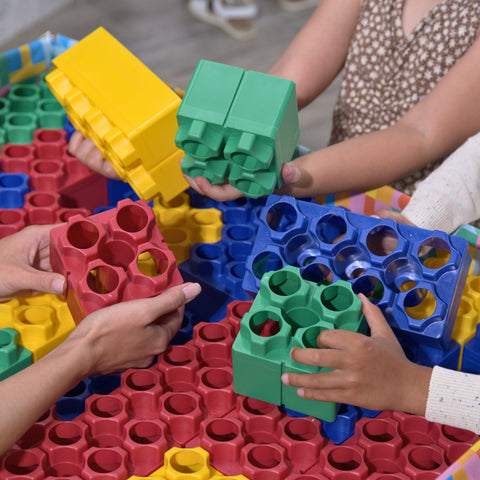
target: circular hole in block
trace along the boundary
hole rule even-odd
[[[193,351],[183,346],[179,345],[175,345],[170,347],[163,355],[164,360],[171,365],[180,366],[187,365],[195,360],[195,356]]]
[[[103,418],[111,418],[116,416],[122,412],[124,408],[123,403],[117,398],[113,396],[105,395],[97,398],[92,402],[90,406],[90,410],[95,416]]]
[[[2,329],[1,331],[0,329],[0,348],[3,348],[7,346],[12,342],[14,338],[14,334],[10,332],[6,331]]]
[[[420,246],[417,254],[422,264],[426,267],[432,269],[438,269],[444,266],[450,260],[451,252],[449,245],[442,239],[433,237],[424,241]]]
[[[326,287],[321,293],[321,300],[322,304],[330,310],[335,311],[342,311],[348,309],[352,305],[354,300],[354,296],[351,290],[345,286],[341,285],[333,284]]]
[[[384,421],[381,419],[371,419],[363,425],[362,430],[363,435],[367,438],[375,442],[383,443],[391,441],[397,434],[393,425]]]
[[[177,452],[171,457],[170,462],[171,467],[178,472],[183,473],[193,473],[201,470],[205,465],[205,461],[203,457],[197,452],[190,450],[185,450]]]
[[[436,308],[436,300],[434,294],[428,290],[423,288],[415,288],[406,295],[404,301],[404,307],[407,314],[412,318],[418,320],[423,320],[429,318],[434,312]]]
[[[37,173],[44,174],[50,174],[55,173],[62,170],[62,167],[60,163],[53,161],[43,160],[35,163],[34,169]]]
[[[269,280],[269,287],[276,295],[283,296],[291,296],[298,292],[301,287],[301,278],[293,272],[286,270],[281,270],[283,271],[278,271],[272,274]]]
[[[418,266],[411,261],[405,258],[400,258],[389,263],[385,271],[385,278],[386,282],[394,291],[398,292],[410,290],[412,288],[416,285],[421,277]]]
[[[100,294],[105,294],[109,293],[113,291],[118,287],[119,283],[119,278],[117,273],[114,269],[107,266],[99,266],[89,271],[87,278],[87,284],[90,289],[94,292]]]
[[[288,264],[292,265],[307,266],[320,256],[319,248],[316,241],[309,235],[305,234],[296,235],[289,240],[285,247],[285,253]]]
[[[238,425],[232,421],[223,417],[222,419],[215,419],[211,421],[208,425],[206,429],[206,434],[212,439],[219,442],[228,442],[233,440],[238,437],[240,433]]]
[[[185,231],[177,229],[165,229],[167,230],[162,230],[162,234],[166,243],[169,245],[174,244],[179,244],[183,242],[187,239],[187,235]]]
[[[239,225],[231,225],[226,228],[225,231],[226,236],[231,239],[237,241],[244,241],[253,239],[252,233],[253,233],[251,228],[247,226]]]
[[[467,282],[470,288],[476,293],[480,293],[480,276],[473,276],[468,279]]]
[[[239,279],[243,279],[245,274],[245,264],[240,262],[236,263],[234,263],[230,265],[230,270],[229,268],[230,275],[234,278]]]
[[[135,259],[135,251],[128,243],[120,240],[111,240],[100,246],[98,254],[100,258],[106,263],[113,266],[118,266],[126,269],[130,263]]]
[[[48,437],[51,441],[57,445],[71,445],[77,443],[81,439],[83,434],[80,426],[72,422],[67,422],[58,424],[51,428],[48,433]]]
[[[22,217],[20,213],[20,212],[15,211],[3,210],[4,211],[0,211],[0,224],[5,225],[11,225],[16,223],[20,221]]]
[[[290,230],[295,223],[297,219],[298,215],[296,209],[292,205],[283,202],[279,202],[271,207],[267,213],[266,218],[267,225],[273,230],[280,232],[285,232]]]
[[[111,449],[107,448],[102,448],[91,453],[87,460],[88,467],[95,472],[100,473],[107,473],[112,472],[116,470],[122,466],[122,459],[121,455],[117,452]]]
[[[317,344],[316,341],[318,337],[318,336],[324,329],[320,327],[313,327],[306,329],[302,336],[302,343],[305,348],[317,348]]]
[[[21,311],[19,318],[22,323],[26,325],[46,325],[54,323],[55,316],[55,312],[53,308],[45,305],[41,305],[37,306],[31,306]]]
[[[272,404],[256,399],[249,397],[245,397],[242,401],[243,408],[248,412],[254,415],[266,415],[278,408]]]
[[[25,145],[9,145],[9,146],[5,148],[4,153],[7,157],[16,158],[20,158],[27,157],[31,152],[31,150]]]
[[[232,313],[235,317],[240,319],[243,318],[244,314],[248,312],[249,311],[251,307],[251,303],[248,301],[240,301],[232,306]]]
[[[252,448],[248,453],[247,457],[250,464],[258,468],[263,469],[268,469],[273,468],[279,465],[282,460],[280,452],[276,449],[268,445],[260,445]]]
[[[20,186],[24,184],[25,182],[25,177],[21,176],[22,175],[10,174],[5,174],[1,176],[0,177],[0,186],[4,188],[15,188]]]
[[[128,435],[135,443],[144,445],[151,444],[156,442],[162,438],[164,434],[161,426],[156,423],[151,422],[147,421],[140,421],[136,423],[129,428]]]
[[[359,277],[364,274],[366,270],[370,267],[368,257],[362,249],[355,246],[350,246],[341,250],[338,254],[335,260],[337,270],[341,276],[347,279],[354,279]]]
[[[55,100],[44,99],[43,101],[39,102],[38,106],[42,112],[59,112],[63,111],[63,107]],[[57,131],[58,136],[57,140],[59,140],[61,140],[61,136]],[[49,140],[52,141],[57,141],[55,140]],[[41,140],[44,141],[46,140]]]
[[[275,312],[262,311],[258,311],[251,316],[249,325],[252,332],[257,335],[261,337],[271,337],[277,334],[280,330],[280,319]]]
[[[155,277],[164,274],[168,269],[170,262],[166,255],[164,251],[160,249],[151,249],[140,253],[137,258],[137,266],[139,271],[144,275],[151,277]]]
[[[201,327],[198,333],[201,338],[210,342],[218,342],[226,339],[228,335],[228,330],[224,325],[218,324],[206,324]]]
[[[347,226],[345,221],[342,217],[333,214],[329,214],[321,218],[316,227],[316,233],[318,237],[323,243],[332,244],[337,243],[343,239],[347,230]]]
[[[150,371],[146,370],[140,370],[129,373],[126,379],[126,385],[133,390],[138,391],[143,391],[148,390],[152,388],[156,385],[156,378]]]
[[[298,307],[294,308],[289,308],[287,313],[284,313],[285,321],[295,329],[304,327],[308,327],[319,322],[320,318],[317,313],[310,308],[304,307]]]
[[[380,256],[386,256],[393,252],[398,247],[398,235],[394,229],[385,225],[381,225],[372,229],[368,234],[366,240],[366,244],[369,251],[375,255]]]
[[[55,143],[64,140],[64,136],[63,132],[53,129],[45,129],[40,131],[37,137],[41,142],[50,143]],[[49,111],[54,111],[59,109],[57,108],[50,108],[50,102],[44,102],[44,104]],[[55,105],[59,105],[60,109],[62,108],[58,103]]]
[[[67,229],[67,239],[72,246],[79,249],[85,249],[90,248],[96,244],[99,238],[99,232],[97,228],[93,223],[86,221],[79,221],[81,222],[72,223]]]
[[[193,213],[191,218],[195,224],[203,226],[212,224],[219,220],[218,212],[210,210],[198,210]]]
[[[219,368],[217,369],[209,369],[204,372],[201,377],[202,383],[208,387],[214,389],[220,389],[228,387],[232,382],[232,376],[230,372]]]
[[[260,279],[266,272],[279,270],[283,266],[283,262],[280,256],[273,252],[264,251],[258,254],[254,259],[252,263],[252,271],[256,278]]]
[[[148,216],[144,209],[137,205],[129,205],[121,208],[117,211],[116,219],[119,227],[128,232],[132,232],[132,233],[140,231],[146,227],[148,220]]]
[[[29,451],[15,451],[8,455],[4,463],[4,467],[9,473],[17,475],[26,475],[30,474],[36,470],[40,466],[39,459],[33,452]]]
[[[427,471],[431,471],[437,469],[442,463],[442,454],[438,451],[433,449],[428,445],[417,445],[409,452],[408,457],[409,462],[417,469]]]
[[[195,250],[196,255],[201,259],[212,260],[219,258],[223,255],[223,250],[219,245],[215,244],[199,244]]]
[[[448,439],[452,441],[459,442],[467,442],[475,438],[474,434],[470,431],[446,425],[442,425],[441,428],[443,435]]]
[[[21,438],[16,442],[16,446],[20,447],[21,449],[26,450],[32,448],[40,447],[45,439],[45,426],[38,424],[33,424]]]
[[[331,283],[333,279],[333,275],[330,267],[316,260],[306,266],[302,271],[302,277],[306,280],[325,285]]]
[[[7,121],[10,125],[16,127],[20,127],[32,124],[32,117],[28,115],[18,114],[13,114],[9,116],[8,115]]]
[[[328,463],[332,466],[338,470],[345,471],[351,471],[356,469],[362,464],[362,459],[359,452],[345,446],[339,446],[331,450],[328,455]]]
[[[11,89],[11,94],[20,97],[28,98],[29,97],[36,96],[38,93],[38,89],[36,86],[24,85],[14,85]]]
[[[78,396],[82,394],[86,391],[87,386],[85,381],[83,380],[70,390],[64,394],[64,397],[74,397]]]
[[[302,418],[296,418],[291,420],[290,420],[285,424],[284,429],[287,436],[296,441],[308,441],[315,437],[318,433],[318,427],[310,421],[306,419]]]
[[[356,294],[362,293],[374,304],[378,303],[384,296],[385,290],[383,283],[377,278],[373,276],[365,275],[355,280],[352,286],[353,292]]]
[[[185,394],[181,393],[177,393],[172,395],[165,400],[164,406],[167,411],[176,415],[184,415],[192,412],[197,406],[197,401],[192,396]]]

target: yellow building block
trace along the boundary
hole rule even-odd
[[[176,116],[181,100],[179,96],[111,35],[104,29],[100,27],[53,60],[56,69],[45,77],[48,86],[65,109],[74,127],[92,140],[122,179],[128,182],[141,199],[148,201],[160,195],[168,202],[188,187],[181,170],[179,162],[184,153],[175,144],[175,137],[178,127]]]
[[[164,458],[164,465],[147,477],[142,477],[132,476],[129,480],[151,479],[152,480],[248,480],[248,478],[242,475],[226,476],[209,465],[209,452],[200,447],[188,448],[183,449],[175,447],[167,451]]]
[[[75,327],[75,323],[68,308],[66,301],[57,296],[50,294],[43,294],[21,298],[19,302],[13,310],[13,315],[11,327],[17,331],[19,335],[19,342],[22,346],[31,351],[33,362],[37,361],[65,340]]]
[[[190,255],[190,247],[196,243],[215,243],[221,239],[221,232],[223,225],[221,212],[215,208],[205,209],[190,208],[190,203],[189,196],[184,193],[169,202],[160,201],[159,199],[155,199],[153,207],[157,223],[168,246],[173,253],[175,257],[177,265],[188,259]]]

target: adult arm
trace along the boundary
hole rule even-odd
[[[201,291],[198,284],[187,283],[167,290],[157,297],[130,301],[118,304],[96,311],[85,318],[62,344],[35,363],[14,375],[0,382],[0,400],[3,407],[0,411],[0,454],[4,453],[27,429],[65,393],[86,376],[106,374],[119,371],[132,367],[146,367],[151,364],[155,356],[164,351],[183,321],[184,304],[194,298]]]

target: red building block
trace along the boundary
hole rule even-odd
[[[51,263],[54,270],[67,276],[67,303],[77,324],[86,315],[100,308],[127,300],[149,297],[159,294],[168,288],[183,282],[172,253],[166,245],[156,223],[153,212],[146,202],[142,200],[135,202],[130,199],[119,201],[116,208],[85,218],[79,215],[69,218],[67,223],[51,231]]]

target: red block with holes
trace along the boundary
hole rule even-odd
[[[141,200],[135,202],[130,199],[119,201],[116,208],[86,218],[81,215],[75,215],[69,218],[67,223],[51,230],[51,263],[54,270],[67,276],[67,301],[73,317],[77,323],[90,313],[100,308],[123,301],[156,296],[171,286],[180,285],[183,281],[177,268],[174,255],[168,248],[156,223],[154,213],[145,201]]]

